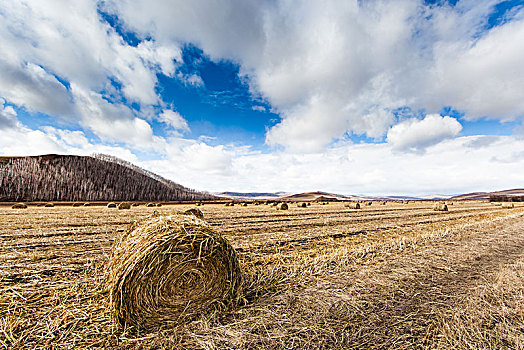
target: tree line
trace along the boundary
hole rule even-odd
[[[489,200],[491,202],[524,202],[524,196],[516,196],[498,195],[490,195]]]
[[[76,156],[50,155],[30,157],[0,157],[0,201],[164,201],[187,200],[202,200],[216,198],[211,194],[190,189],[115,157],[99,154],[91,156]]]

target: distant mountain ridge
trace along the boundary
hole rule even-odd
[[[510,189],[508,190],[497,191],[491,192],[475,192],[464,194],[459,195],[451,197],[451,199],[456,200],[486,200],[491,198],[489,197],[500,196],[515,197],[519,197],[524,196],[524,189]]]
[[[234,199],[275,199],[288,194],[287,192],[273,192],[275,193],[267,192],[235,192],[228,191],[224,192],[216,192],[212,194],[225,198]]]
[[[93,156],[79,156],[50,154],[48,155],[21,157],[0,157],[0,201],[152,201],[201,200],[218,198],[210,194],[190,189],[162,177],[123,160],[110,156],[98,154]]]

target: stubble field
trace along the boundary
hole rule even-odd
[[[359,210],[349,209],[342,203],[317,204],[300,209],[293,204],[285,212],[266,205],[257,205],[226,207],[222,204],[207,204],[201,207],[207,222],[230,241],[240,256],[245,279],[243,305],[231,311],[207,316],[176,328],[148,334],[120,331],[111,321],[104,284],[105,270],[113,244],[131,222],[154,213],[167,214],[184,210],[194,205],[166,205],[156,208],[147,208],[143,205],[126,210],[111,209],[101,205],[85,207],[57,206],[50,208],[32,206],[17,211],[7,206],[0,207],[0,348],[145,348],[260,349],[319,348],[324,349],[379,348],[520,349],[524,349],[524,206],[507,209],[487,202],[454,202],[447,212],[432,211],[432,202],[373,204]]]

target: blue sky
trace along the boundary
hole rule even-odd
[[[420,195],[438,193],[448,194],[522,187],[524,119],[524,20],[524,1],[434,1],[399,0],[292,2],[227,1],[222,3],[136,0],[126,2],[83,0],[73,3],[55,0],[42,4],[29,1],[8,1],[0,5],[0,45],[7,54],[0,58],[0,156],[50,153],[87,154],[101,152],[121,157],[187,186],[210,191],[297,191],[322,190],[342,193],[395,194]]]

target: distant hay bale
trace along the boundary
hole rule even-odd
[[[234,249],[227,240],[213,230],[208,224],[192,215],[172,215],[170,216],[155,216],[131,225],[113,249],[108,268],[107,283],[113,319],[123,328],[131,326],[137,329],[150,330],[181,324],[202,315],[227,309],[237,304],[241,299],[242,275],[238,258]]]
[[[146,207],[155,207],[157,206],[153,203],[148,203],[147,202]]]
[[[272,206],[277,206],[280,204],[278,202],[274,202],[273,201]]]
[[[79,202],[75,202],[71,205],[74,207],[81,207],[83,204]]]
[[[26,209],[27,207],[28,206],[24,203],[17,203],[11,206],[12,209]]]
[[[226,207],[231,205],[229,204],[231,203],[227,203],[226,201],[225,205]]]
[[[312,204],[309,202],[307,202],[307,206],[310,206]]]
[[[117,207],[116,203],[112,202],[111,202],[107,204],[107,208],[115,208]]]
[[[302,203],[297,203],[297,207],[302,208],[306,208],[307,206],[308,205],[304,202]]]
[[[121,202],[118,206],[119,211],[120,210],[125,209],[131,209],[131,204],[127,202]]]
[[[280,203],[277,207],[278,210],[288,210],[288,204],[286,203]]]
[[[132,203],[132,206],[135,207],[139,206],[141,204],[134,202],[136,203]]]
[[[372,204],[372,202],[370,201],[368,202],[366,202],[367,207],[368,206],[371,206]]]
[[[185,210],[183,214],[188,215],[192,215],[198,218],[203,220],[204,218],[203,212],[200,209],[196,208],[191,208],[186,210]]]
[[[249,205],[246,203],[242,203],[242,207],[243,205],[244,207]]]
[[[448,206],[444,203],[436,203],[433,209],[436,211],[448,211]]]
[[[380,204],[382,205],[387,205],[387,202],[385,201]]]
[[[351,209],[361,209],[360,203],[349,203],[344,206],[347,207]]]
[[[82,205],[85,207],[92,205],[91,204],[87,202]]]
[[[48,202],[50,203],[47,203],[43,206],[46,207],[54,207],[54,203]]]
[[[157,207],[162,207],[162,204],[161,203],[157,203],[156,206]]]
[[[511,202],[507,202],[509,203],[502,203],[502,208],[509,209],[510,209],[514,208],[514,204]]]

